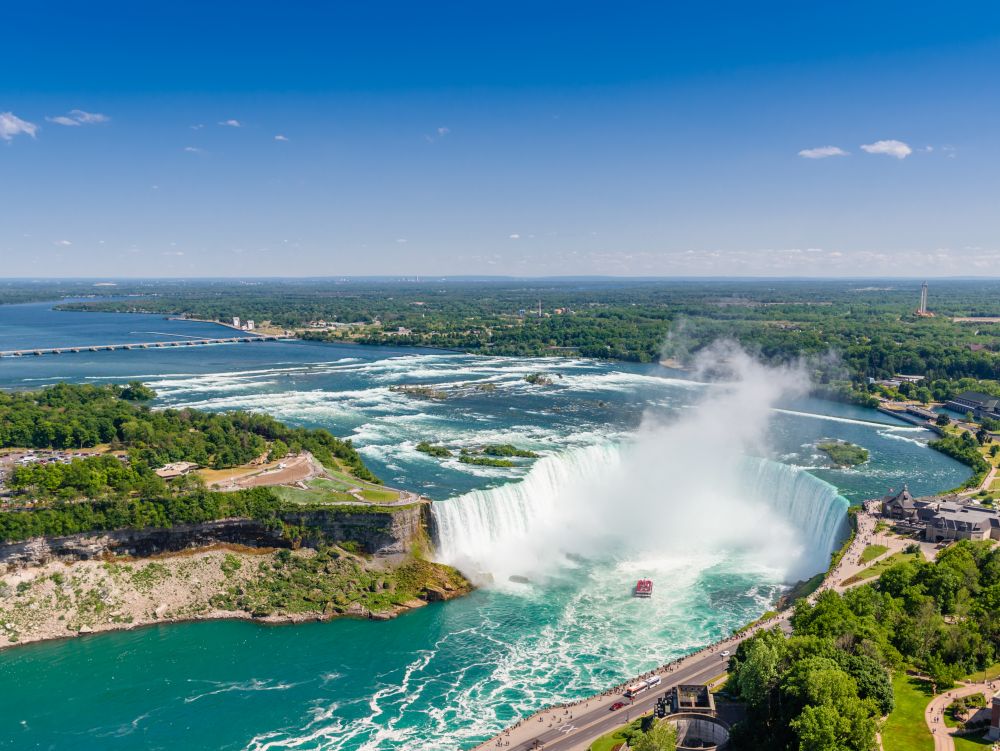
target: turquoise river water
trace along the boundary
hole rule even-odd
[[[464,749],[543,705],[581,697],[704,645],[764,612],[789,583],[819,571],[843,535],[846,506],[907,482],[915,493],[931,492],[956,485],[969,475],[966,468],[927,448],[928,433],[864,409],[804,398],[775,374],[753,370],[740,387],[707,386],[664,367],[563,359],[483,358],[437,351],[277,342],[0,359],[0,388],[32,388],[57,381],[100,382],[142,379],[156,389],[160,406],[264,410],[283,420],[352,437],[373,470],[388,482],[432,497],[441,556],[487,585],[464,599],[421,609],[387,623],[351,620],[278,627],[231,621],[173,624],[30,645],[0,651],[0,747],[23,749],[326,749],[335,750]],[[63,313],[41,304],[0,307],[0,350],[34,346],[79,345],[226,334],[223,327],[135,315]],[[414,449],[422,439],[458,447],[508,441],[544,455],[514,470],[479,467],[428,457]],[[844,439],[869,448],[871,461],[852,470],[832,469],[814,447],[823,437]],[[389,389],[404,384],[431,384],[450,391],[446,400],[422,400]],[[657,588],[650,602],[629,598],[629,588],[640,575],[653,577]],[[552,386],[533,386],[523,378],[534,371],[549,374]]]

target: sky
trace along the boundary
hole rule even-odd
[[[829,276],[1000,276],[1000,5],[990,2],[619,2],[558,1],[304,2],[34,1],[6,6],[0,27],[5,63],[0,70],[0,277],[152,277],[416,275]]]

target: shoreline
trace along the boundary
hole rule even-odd
[[[52,560],[40,565],[18,568],[0,575],[0,652],[31,644],[68,640],[97,634],[200,621],[241,620],[268,626],[285,626],[347,618],[376,621],[391,620],[435,602],[449,601],[473,592],[474,587],[451,580],[439,570],[405,600],[380,609],[371,609],[370,601],[354,600],[335,609],[329,601],[310,611],[291,612],[279,610],[261,615],[244,608],[218,606],[230,601],[233,590],[249,591],[281,581],[276,573],[283,549],[250,547],[225,543],[218,544],[140,558],[120,557],[72,561]],[[356,583],[351,566],[360,566],[363,575],[390,580],[397,569],[416,559],[412,554],[396,565],[385,559],[369,561],[347,553],[335,559],[346,563],[345,569],[322,575]],[[291,553],[289,559],[312,559],[319,552],[309,547]]]
[[[111,624],[64,635],[42,636],[6,643],[0,642],[0,653],[33,645],[73,641],[83,638],[127,631],[137,631],[158,626],[169,626],[205,622],[238,621],[251,623],[263,627],[279,628],[310,623],[328,622],[345,619],[363,621],[385,622],[399,617],[432,604],[423,600],[415,600],[413,605],[400,605],[391,611],[380,611],[376,616],[346,613],[342,614],[288,614],[277,616],[257,617],[246,611],[219,611],[199,616],[156,619],[130,624]],[[465,595],[459,595],[441,602],[449,601]]]

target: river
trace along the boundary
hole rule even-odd
[[[494,582],[462,600],[430,606],[385,623],[345,620],[274,628],[241,622],[174,624],[30,645],[0,652],[0,747],[51,749],[463,749],[542,705],[583,696],[705,644],[763,613],[789,582],[818,571],[843,533],[844,508],[907,482],[915,494],[959,485],[968,469],[926,447],[929,433],[869,410],[807,398],[782,397],[759,416],[753,397],[721,393],[660,366],[569,359],[483,358],[438,351],[293,342],[271,342],[138,351],[82,353],[0,360],[0,388],[32,388],[62,380],[99,383],[141,379],[158,391],[158,406],[265,410],[280,419],[351,437],[372,469],[388,483],[420,491],[433,499],[444,557]],[[53,312],[49,303],[0,307],[0,344],[0,348],[146,341],[149,335],[210,337],[226,328],[141,315]],[[543,455],[514,470],[465,465],[456,458],[461,447],[505,441]],[[847,440],[870,449],[871,461],[852,470],[833,469],[814,448],[823,437]],[[450,398],[428,401],[390,389],[404,383],[447,389]],[[653,577],[657,587],[650,602],[629,598],[628,589],[640,575]],[[450,446],[456,455],[443,461],[415,450],[420,439]],[[541,371],[552,380],[549,386],[531,385],[524,376]]]

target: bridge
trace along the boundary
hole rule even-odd
[[[59,347],[28,348],[16,350],[0,350],[0,358],[12,357],[52,355],[87,352],[152,349],[234,343],[274,341],[285,338],[275,335],[252,335],[215,338],[176,340],[163,341]]]

